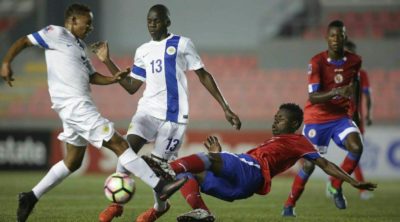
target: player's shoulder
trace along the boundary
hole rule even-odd
[[[43,32],[47,33],[45,34],[54,35],[66,35],[67,33],[67,31],[65,27],[63,27],[55,25],[49,25],[44,28],[43,27]]]
[[[318,63],[320,63],[324,61],[325,59],[326,61],[327,56],[327,52],[325,51],[321,51],[323,52],[320,52],[311,57],[311,62]]]
[[[346,51],[346,56],[349,61],[357,62],[361,62],[362,60],[361,56],[355,53],[349,52],[350,51]]]

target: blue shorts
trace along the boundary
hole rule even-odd
[[[336,143],[336,145],[345,150],[346,150],[344,143],[345,139],[350,133],[355,132],[360,133],[358,128],[352,120],[348,118],[344,118],[326,123],[314,124],[305,124],[303,130],[303,135],[307,137],[311,142],[319,151],[322,155],[327,153],[327,149],[331,139]]]
[[[239,199],[244,199],[253,195],[263,184],[264,180],[258,162],[249,155],[245,154],[235,154],[226,152],[222,152],[220,155],[223,161],[223,167],[221,171],[221,175],[215,175],[212,171],[207,171],[203,182],[200,186],[201,192],[202,192],[226,201],[233,201]]]

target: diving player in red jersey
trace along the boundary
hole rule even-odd
[[[353,119],[359,128],[362,135],[364,135],[365,131],[365,122],[367,126],[372,125],[372,101],[370,85],[368,75],[365,70],[361,69],[359,74],[360,84],[360,99],[357,110],[360,118]],[[360,165],[358,165],[353,172],[356,180],[360,181],[364,181],[364,177]],[[345,44],[345,50],[349,51],[356,54],[356,46],[354,42],[347,40]],[[360,190],[360,198],[364,200],[372,199],[373,193],[366,190]],[[364,106],[363,99],[365,99],[366,111],[365,115],[364,112]],[[366,116],[364,120],[364,115]]]
[[[305,106],[304,115],[304,124],[303,133],[318,150],[320,154],[325,154],[331,139],[341,148],[349,152],[340,167],[350,175],[357,166],[363,150],[363,145],[360,133],[358,127],[352,120],[356,104],[355,89],[358,83],[358,75],[361,65],[361,58],[355,54],[344,50],[344,45],[347,37],[344,23],[338,20],[334,20],[328,26],[326,39],[328,46],[328,50],[315,55],[311,60],[308,69],[308,84],[309,98]],[[305,160],[302,168],[295,177],[289,197],[285,203],[282,216],[295,216],[294,209],[296,203],[304,190],[305,186],[315,167],[313,162]],[[342,189],[342,180],[336,178],[331,180],[329,187],[329,191],[332,195],[336,207],[340,209],[345,209],[347,205]]]
[[[200,186],[202,192],[226,201],[231,201],[248,198],[254,194],[266,195],[270,192],[271,184],[271,179],[278,174],[293,166],[300,158],[304,158],[323,169],[328,174],[350,183],[354,187],[360,189],[374,190],[377,185],[367,182],[359,182],[355,180],[337,166],[322,157],[305,136],[299,134],[295,134],[296,130],[301,126],[303,119],[303,112],[297,104],[287,103],[281,105],[274,118],[274,122],[272,126],[273,137],[265,142],[261,145],[243,154],[237,154],[226,152],[221,152],[221,147],[216,137],[210,136],[205,143],[205,145],[209,152],[195,154],[178,159],[170,163],[170,167],[174,170],[178,178],[186,176],[190,179],[180,190],[189,204],[194,210],[178,216],[177,221],[214,221],[215,217],[211,213],[201,198],[199,188]],[[151,160],[151,158],[144,159],[152,168],[157,174],[157,162]]]

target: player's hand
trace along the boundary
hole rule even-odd
[[[336,88],[337,92],[337,95],[347,98],[349,98],[353,96],[354,95],[354,91],[355,89],[353,85],[353,83],[349,83],[351,84],[345,86]]]
[[[5,81],[7,82],[10,87],[12,87],[12,81],[14,81],[14,78],[11,76],[13,76],[13,72],[11,68],[11,65],[7,63],[3,63],[1,69],[1,76],[4,80]]]
[[[126,78],[127,76],[131,71],[129,67],[128,67],[124,70],[120,71],[113,76],[115,81],[116,82],[120,81]]]
[[[367,190],[372,191],[376,188],[377,188],[377,184],[372,183],[368,182],[357,182],[359,183],[352,185],[356,188],[363,190]]]
[[[221,152],[222,149],[217,137],[213,136],[210,136],[208,137],[206,142],[204,142],[204,144],[208,151],[212,153],[217,153]]]
[[[230,110],[230,108],[227,108],[225,111],[225,116],[226,118],[230,123],[236,130],[240,130],[241,126],[241,122],[239,118],[235,113]]]
[[[106,41],[98,41],[100,42],[96,42],[90,45],[91,51],[98,57],[100,61],[105,62],[108,58],[109,60],[109,51],[108,42]]]

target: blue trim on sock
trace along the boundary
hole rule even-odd
[[[206,170],[210,169],[211,165],[211,161],[210,161],[208,156],[207,154],[203,152],[204,153],[198,153],[194,155],[196,155],[202,160],[205,166],[205,170]]]
[[[302,169],[300,169],[297,175],[304,180],[309,180],[307,179],[311,176],[309,175]]]
[[[352,160],[359,160],[361,156],[362,155],[358,154],[349,152],[348,153],[346,157]]]

